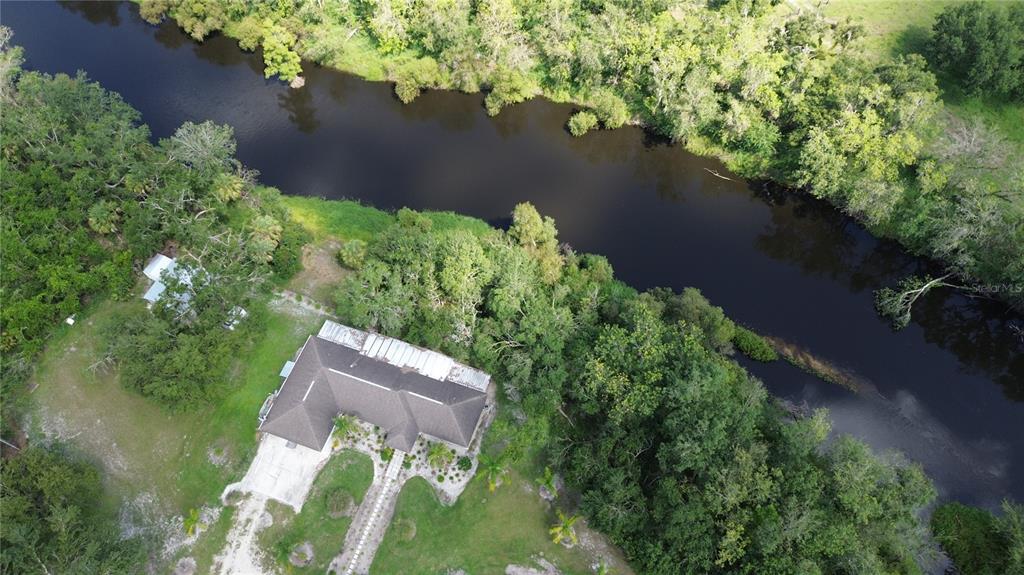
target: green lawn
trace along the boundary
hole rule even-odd
[[[284,196],[283,200],[293,218],[311,232],[316,239],[335,237],[343,240],[356,239],[367,241],[395,221],[395,216],[391,213],[350,200],[337,201],[311,197]],[[450,212],[429,212],[421,212],[433,222],[434,229],[466,229],[478,234],[489,233],[493,228],[483,220]]]
[[[879,60],[887,59],[900,54],[914,52],[921,53],[924,49],[924,45],[936,16],[949,5],[960,3],[962,0],[833,0],[824,8],[824,13],[831,18],[840,20],[848,17],[863,24],[866,34],[863,40],[864,46],[869,55]]]
[[[351,519],[350,515],[361,502],[373,478],[373,464],[368,456],[352,451],[344,451],[333,456],[318,476],[300,514],[296,515],[291,508],[272,501],[268,502],[268,509],[274,518],[274,524],[259,533],[259,543],[268,559],[287,572],[302,573],[323,573],[331,561],[341,550]],[[295,567],[289,563],[289,556],[294,549],[307,541],[313,546],[313,560],[307,567]]]
[[[824,10],[826,15],[835,19],[851,18],[862,23],[865,28],[864,47],[869,57],[881,61],[906,53],[923,53],[929,33],[936,17],[948,6],[961,3],[965,0],[832,0]],[[952,82],[940,76],[939,85],[942,91],[942,99],[953,113],[963,118],[980,118],[990,125],[994,126],[1024,154],[1024,106],[1003,99],[966,95]]]
[[[564,573],[590,573],[590,559],[579,549],[567,549],[550,541],[547,529],[555,522],[555,514],[537,494],[533,482],[514,469],[504,480],[504,484],[493,493],[487,491],[486,482],[478,477],[472,481],[455,505],[448,507],[442,506],[425,480],[414,478],[407,482],[399,495],[395,515],[374,560],[371,571],[373,575],[444,573],[448,569],[461,569],[473,574],[503,573],[508,564],[533,565],[532,556],[542,556],[556,565]]]

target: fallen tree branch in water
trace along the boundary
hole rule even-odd
[[[734,181],[734,180],[726,176],[720,174],[720,173],[715,170],[710,169],[705,167],[704,170],[713,175],[724,180],[730,181]]]

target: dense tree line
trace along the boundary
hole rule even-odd
[[[407,102],[428,87],[485,92],[488,112],[541,94],[582,107],[567,126],[577,136],[594,127],[615,128],[633,120],[703,153],[716,153],[746,177],[767,177],[805,189],[856,216],[878,234],[897,238],[914,252],[939,258],[968,283],[976,282],[1019,307],[1024,305],[1024,226],[1024,164],[984,125],[967,125],[943,113],[934,78],[922,56],[911,55],[875,65],[861,56],[859,25],[829,21],[813,10],[785,16],[772,0],[658,0],[653,2],[537,0],[360,0],[350,2],[211,0],[141,0],[142,15],[154,23],[169,14],[197,41],[218,29],[238,39],[244,49],[263,47],[268,72],[289,79],[300,72],[298,56],[377,79],[393,80],[399,97]],[[965,49],[932,50],[940,65],[976,69],[978,87],[1020,73],[1020,66],[1000,67],[1000,56],[1021,50],[988,13],[976,18],[984,30],[961,32],[960,18],[939,19],[936,45],[951,46],[946,37],[962,36]],[[279,60],[297,63],[282,71]]]
[[[168,406],[182,408],[212,398],[224,385],[227,369],[259,315],[260,287],[297,271],[306,234],[289,219],[275,190],[255,186],[254,176],[233,158],[235,145],[230,127],[186,123],[172,137],[154,144],[134,108],[80,74],[74,77],[21,71],[21,50],[7,46],[9,31],[0,27],[0,106],[0,332],[3,437],[14,440],[33,360],[62,320],[102,297],[135,298],[142,264],[158,250],[175,251],[179,264],[195,270],[189,282],[167,277],[168,288],[151,313],[141,305],[129,306],[106,326],[112,359],[120,364],[122,383]],[[33,445],[6,451],[0,472],[0,511],[3,537],[0,573],[140,573],[146,565],[141,542],[122,539],[116,523],[105,508],[99,470],[59,447]],[[226,329],[241,305],[254,312],[233,331]]]
[[[134,345],[152,344],[135,360],[139,378],[126,378],[126,382],[173,405],[200,396],[198,373],[217,378],[215,351],[240,338],[227,336],[223,326],[233,308],[246,305],[258,292],[259,285],[274,276],[288,276],[298,268],[303,234],[288,218],[276,191],[255,186],[253,173],[233,159],[235,145],[230,127],[187,123],[171,137],[154,145],[137,112],[119,97],[85,78],[20,71],[13,65],[4,85],[0,192],[2,196],[0,314],[5,424],[12,421],[10,409],[36,355],[56,325],[98,296],[129,297],[140,278],[139,266],[160,249],[175,249],[181,263],[201,270],[201,276],[188,287],[192,313],[145,314],[136,331],[117,328],[123,334],[150,334]],[[131,347],[123,336],[114,350],[118,358],[132,358]],[[174,330],[163,324],[176,317]],[[170,371],[152,370],[163,362]],[[8,50],[4,57],[18,57],[17,51]]]
[[[371,241],[336,295],[339,314],[347,322],[439,349],[491,371],[508,401],[492,431],[499,439],[504,455],[487,454],[485,476],[500,473],[499,461],[539,447],[581,495],[581,507],[593,526],[610,535],[643,573],[914,573],[924,534],[917,512],[934,497],[933,487],[920,469],[891,456],[877,457],[864,444],[846,437],[825,445],[829,424],[824,411],[797,421],[785,415],[758,382],[727,356],[741,331],[696,290],[636,292],[615,279],[606,259],[560,248],[554,223],[526,203],[515,208],[510,230],[476,234],[460,229],[434,230],[429,219],[410,210],[399,211],[396,223]]]
[[[104,491],[100,474],[93,465],[65,452],[60,446],[47,447],[33,446],[12,458],[0,460],[0,544],[0,574],[124,574],[145,572],[144,548],[140,540],[121,538],[114,513],[104,507]]]

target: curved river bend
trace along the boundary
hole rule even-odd
[[[1024,343],[1008,329],[1024,320],[995,302],[974,301],[949,293],[933,293],[915,309],[914,323],[896,334],[873,312],[872,291],[910,272],[929,270],[929,263],[909,256],[893,243],[876,239],[832,208],[793,194],[711,174],[729,174],[721,165],[630,128],[573,138],[562,128],[572,108],[538,100],[504,110],[494,119],[485,116],[481,96],[430,91],[410,105],[399,104],[388,86],[306,64],[306,87],[297,91],[263,78],[260,57],[240,51],[233,41],[217,36],[197,45],[170,23],[149,27],[128,4],[2,4],[0,20],[15,31],[14,43],[26,48],[26,67],[52,73],[82,70],[139,109],[157,137],[166,137],[185,120],[223,122],[234,126],[240,160],[261,172],[263,181],[291,194],[358,199],[380,207],[454,210],[503,224],[515,203],[528,200],[557,221],[561,238],[578,250],[607,255],[621,278],[639,288],[696,286],[737,321],[794,344],[855,373],[868,390],[857,394],[819,381],[783,363],[747,366],[776,394],[797,403],[830,408],[836,432],[856,434],[878,448],[896,448],[923,464],[943,496],[992,507],[1008,494],[1024,501]]]

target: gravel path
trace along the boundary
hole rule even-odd
[[[377,549],[389,524],[394,511],[397,495],[405,478],[402,472],[403,453],[396,450],[382,477],[376,474],[373,482],[355,515],[347,533],[342,551],[332,562],[328,572],[344,575],[367,574]]]

